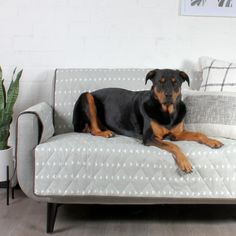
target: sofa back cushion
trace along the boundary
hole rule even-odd
[[[230,92],[207,92],[195,91],[197,92],[190,91],[186,91],[183,95],[183,100],[187,108],[187,112],[185,118],[185,126],[187,130],[201,132],[209,136],[221,137],[233,139],[236,139],[236,93]]]
[[[151,85],[149,82],[145,87],[145,78],[146,74],[151,70],[149,69],[57,69],[55,74],[54,97],[54,116],[55,134],[59,134],[73,131],[72,118],[74,105],[81,93],[88,91],[92,91],[103,88],[110,87],[119,87],[135,91],[145,90],[150,89]]]

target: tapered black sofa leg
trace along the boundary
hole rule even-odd
[[[57,212],[58,204],[54,203],[47,203],[47,233],[53,233],[55,223]]]

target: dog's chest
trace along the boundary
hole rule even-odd
[[[163,139],[167,137],[174,137],[182,132],[183,132],[184,126],[183,122],[180,123],[174,127],[170,129],[168,129],[165,127],[159,124],[155,121],[152,120],[151,122],[151,126],[154,136],[159,139]]]

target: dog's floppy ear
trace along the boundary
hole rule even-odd
[[[148,80],[151,80],[153,83],[153,79],[155,75],[157,70],[155,70],[157,69],[153,70],[147,73],[149,74],[146,75],[145,84],[146,85]]]
[[[189,77],[184,71],[177,71],[179,72],[179,76],[184,80],[182,81],[187,81],[188,85],[189,86],[190,86],[190,82]]]

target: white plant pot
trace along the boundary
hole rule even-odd
[[[9,166],[9,177],[11,180],[13,173],[13,148],[11,147],[8,149],[4,150],[0,150],[0,182],[6,181],[7,179],[7,166]]]

